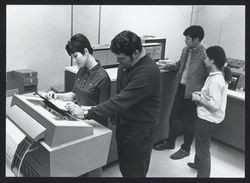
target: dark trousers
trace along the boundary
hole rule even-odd
[[[146,177],[149,168],[150,160],[153,144],[153,134],[155,130],[155,128],[142,128],[124,124],[119,124],[121,125],[117,125],[116,132],[117,147],[119,166],[121,173],[123,177]]]
[[[190,150],[194,137],[195,121],[197,117],[196,110],[196,106],[194,102],[193,103],[190,97],[190,99],[186,99],[184,98],[185,90],[185,85],[181,84],[180,83],[175,97],[169,120],[169,133],[168,140],[169,144],[170,144],[174,145],[177,137],[180,135],[180,128],[182,129],[184,136],[184,142],[181,146],[181,148],[187,150],[185,151],[190,151]]]
[[[195,154],[194,163],[196,164],[198,172],[197,175],[197,177],[210,177],[211,163],[210,147],[211,137],[213,133],[216,123],[214,123],[198,118],[195,125]]]

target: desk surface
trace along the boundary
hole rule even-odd
[[[245,101],[245,92],[235,91],[229,89],[228,92],[228,96],[234,98],[244,101]]]

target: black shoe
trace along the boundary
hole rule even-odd
[[[181,159],[185,157],[190,155],[190,151],[187,151],[183,149],[179,149],[179,150],[170,156],[170,158],[176,160],[177,159]]]
[[[189,167],[194,169],[197,170],[197,165],[196,167],[195,163],[189,162],[187,164]]]
[[[175,145],[173,145],[169,144],[167,140],[163,140],[163,141],[156,143],[153,147],[153,149],[157,150],[161,151],[159,150],[170,149],[174,149],[175,147]]]

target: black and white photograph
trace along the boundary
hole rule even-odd
[[[246,178],[245,145],[246,130],[245,125],[245,81],[246,5],[242,4],[205,5],[199,4],[164,4],[129,4],[125,5],[113,4],[12,4],[5,4],[6,18],[6,36],[5,95],[5,146],[5,178],[22,177],[57,177],[98,178],[138,178],[142,179],[153,178],[167,179],[184,178],[204,178],[212,180],[214,178]]]

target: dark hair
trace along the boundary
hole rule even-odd
[[[199,38],[199,41],[202,41],[204,37],[204,30],[201,26],[197,25],[193,25],[191,26],[186,29],[185,30],[183,33],[184,36],[190,36],[192,39],[193,41],[195,38]]]
[[[85,52],[84,54],[84,50],[86,47],[91,55],[93,54],[93,50],[89,41],[86,36],[85,36],[82,34],[78,33],[71,37],[70,42],[69,40],[65,48],[66,49],[68,54],[70,55],[76,52],[79,52],[83,54],[84,56]]]
[[[214,63],[218,69],[224,73],[224,77],[227,83],[230,83],[232,78],[232,74],[230,69],[227,65],[226,67],[224,66],[226,62],[227,61],[225,52],[223,48],[219,46],[212,46],[208,48],[207,48],[206,52],[208,57],[211,61],[212,58],[214,61]]]
[[[141,51],[142,49],[142,45],[140,37],[138,36],[134,33],[126,30],[121,32],[112,39],[110,49],[113,53],[117,54],[121,54],[121,53],[131,57],[133,53],[137,50]]]

